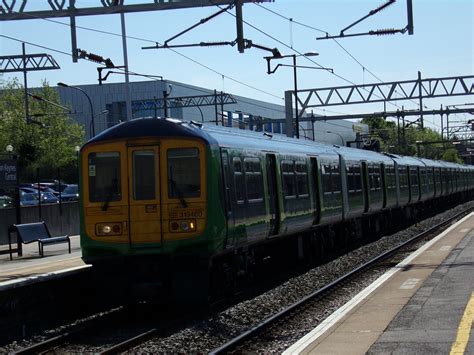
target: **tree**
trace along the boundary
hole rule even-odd
[[[441,134],[429,128],[421,128],[413,126],[397,129],[395,122],[387,121],[381,117],[365,118],[361,122],[368,125],[371,133],[371,137],[378,137],[381,141],[381,147],[382,151],[411,156],[415,156],[419,152],[422,157],[433,159],[442,159],[442,155],[444,151],[443,147],[443,143],[434,143],[442,140]]]
[[[441,158],[442,160],[456,163],[463,164],[463,162],[460,158],[456,149],[454,148],[450,148],[444,152]]]
[[[57,169],[77,169],[77,154],[74,147],[83,145],[85,133],[82,126],[72,121],[61,108],[46,102],[29,99],[29,115],[34,117],[34,122],[27,123],[25,118],[24,95],[24,88],[16,79],[4,83],[0,88],[0,150],[4,150],[8,143],[12,145],[19,158],[20,179],[33,181],[36,176],[36,170],[40,169],[42,178],[55,177]],[[29,91],[33,94],[52,102],[60,105],[59,94],[44,81],[42,88]]]

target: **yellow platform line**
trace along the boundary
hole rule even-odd
[[[474,319],[474,292],[473,292],[464,312],[463,316],[459,325],[456,339],[451,348],[450,355],[464,354],[465,349],[469,340],[470,333]]]

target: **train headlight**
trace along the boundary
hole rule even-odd
[[[192,220],[174,220],[170,221],[170,231],[174,233],[185,232],[195,232],[197,228],[197,224],[195,219],[190,219]]]
[[[96,235],[103,236],[108,236],[121,235],[122,233],[122,223],[120,222],[113,222],[109,223],[100,223],[96,224]]]

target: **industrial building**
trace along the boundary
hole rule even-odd
[[[184,120],[202,122],[258,131],[263,131],[278,134],[286,134],[285,111],[285,106],[262,101],[167,80],[130,82],[131,118],[154,117],[170,117]],[[125,83],[98,84],[89,85],[69,86],[62,85],[57,87],[62,104],[71,107],[72,111],[71,118],[84,126],[87,138],[92,137],[92,131],[96,134],[127,119],[127,111],[126,102],[127,92]],[[368,133],[368,126],[344,120],[334,121],[312,121],[300,122],[300,138],[314,140],[330,144],[347,145],[347,142],[355,142],[361,134]]]

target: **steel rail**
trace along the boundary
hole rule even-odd
[[[150,339],[161,330],[164,330],[160,328],[154,328],[132,338],[126,340],[120,343],[110,347],[98,353],[101,355],[110,354],[116,354],[124,352],[139,344],[140,344]]]
[[[328,284],[277,313],[267,318],[255,326],[237,336],[221,346],[212,350],[209,354],[214,355],[227,353],[232,351],[253,337],[255,337],[269,327],[289,314],[310,301],[320,296],[324,293],[334,288],[353,277],[364,270],[386,259],[405,247],[427,236],[472,212],[473,208],[470,208],[442,222],[418,234],[397,246],[383,253],[372,259],[346,274]]]
[[[156,327],[151,328],[144,332],[119,343],[97,353],[101,355],[110,354],[116,354],[125,352],[138,345],[141,344],[157,335],[161,332],[168,329],[176,327],[188,321],[193,318],[202,314],[202,310],[197,312],[183,315],[166,323]]]
[[[92,328],[97,327],[99,321],[99,324],[104,323],[117,316],[117,312],[123,311],[122,307],[118,307],[118,308],[111,311],[98,320],[89,320],[85,322],[76,329],[62,334],[25,348],[20,349],[16,351],[12,352],[12,354],[36,354],[45,352],[55,347],[59,347],[67,341],[74,337],[78,336],[82,333],[87,331]]]

